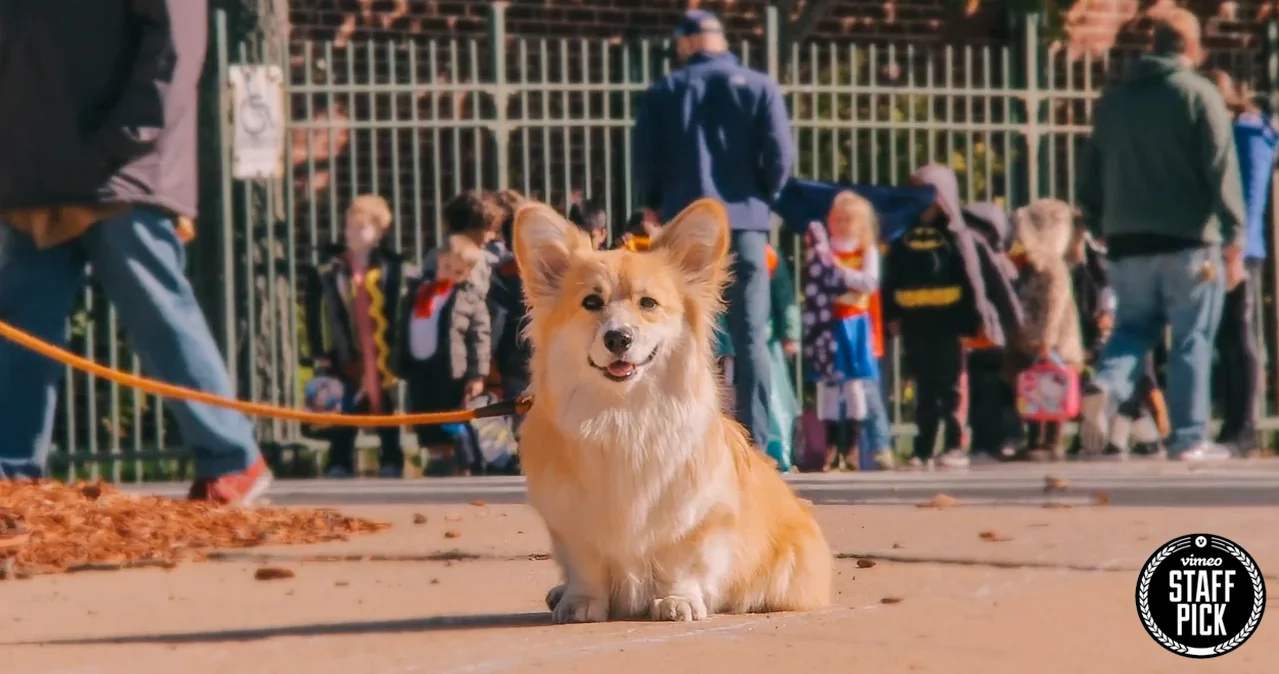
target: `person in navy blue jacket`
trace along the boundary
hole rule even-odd
[[[1261,367],[1256,330],[1256,295],[1267,253],[1265,232],[1268,200],[1279,143],[1279,134],[1274,119],[1253,103],[1250,88],[1236,83],[1223,71],[1212,72],[1212,78],[1220,91],[1232,116],[1232,129],[1242,177],[1245,215],[1244,264],[1247,273],[1242,283],[1227,291],[1216,339],[1219,374],[1221,381],[1223,421],[1217,440],[1241,456],[1256,448],[1258,440],[1256,426]]]
[[[736,415],[758,447],[766,447],[770,440],[768,405],[770,395],[769,356],[766,338],[770,312],[769,281],[766,257],[770,226],[770,206],[788,180],[796,159],[785,102],[775,82],[765,74],[747,68],[729,51],[721,23],[712,13],[693,9],[684,14],[675,32],[675,50],[683,65],[652,85],[640,101],[634,132],[633,173],[640,202],[650,220],[666,222],[698,198],[713,197],[725,205],[732,227],[733,281],[727,292],[729,333],[735,355]]]

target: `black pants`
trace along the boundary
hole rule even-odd
[[[914,441],[914,456],[922,460],[933,458],[938,430],[944,429],[944,446],[946,450],[959,449],[962,443],[963,422],[959,414],[964,355],[963,345],[957,335],[943,333],[939,335],[910,335],[904,337],[907,364],[914,376],[916,404],[915,417],[918,433]]]
[[[450,364],[440,353],[436,356],[413,366],[407,378],[410,412],[415,413],[453,411],[465,407],[466,381],[453,378]],[[474,435],[468,427],[460,436],[450,435],[449,429],[437,424],[429,424],[414,427],[420,448],[448,446],[454,450],[453,457],[460,466],[473,470],[477,469],[479,458],[478,447]]]
[[[828,445],[836,450],[832,461],[838,457],[848,457],[859,447],[862,428],[860,420],[851,420],[840,421],[825,421]]]
[[[1047,450],[1055,452],[1059,452],[1063,449],[1062,445],[1063,431],[1063,423],[1058,421],[1048,422],[1038,422],[1032,421],[1027,423],[1027,448],[1031,450]]]
[[[355,457],[356,441],[359,429],[347,426],[340,426],[331,428],[328,434],[330,445],[327,462],[329,468],[339,467],[355,474]],[[404,458],[401,443],[401,429],[397,427],[385,427],[375,429],[380,440],[379,461],[379,468],[392,467],[403,470]],[[388,414],[395,413],[396,399],[394,388],[382,391],[382,408],[379,413]],[[360,414],[370,412],[367,396],[356,404],[351,413]]]
[[[1138,377],[1135,383],[1133,395],[1127,400],[1120,403],[1118,407],[1118,413],[1131,419],[1135,420],[1152,411],[1151,400],[1151,395],[1158,387],[1153,356],[1148,356],[1144,370]]]
[[[969,424],[971,431],[971,445],[973,452],[986,453],[996,457],[1006,447],[1016,444],[1020,439],[1021,424],[1016,412],[1015,392],[1002,375],[1004,353],[1002,349],[982,349],[970,352],[968,356]]]
[[[1226,294],[1222,316],[1216,339],[1219,362],[1219,374],[1223,397],[1222,401],[1223,421],[1219,441],[1227,443],[1240,443],[1250,450],[1256,443],[1255,428],[1259,382],[1259,351],[1255,329],[1256,312],[1254,291],[1262,270],[1260,261],[1248,261],[1248,280]]]

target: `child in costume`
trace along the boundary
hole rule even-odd
[[[527,312],[517,263],[511,250],[511,239],[515,213],[524,203],[523,196],[512,190],[503,190],[495,196],[502,210],[501,239],[500,251],[491,246],[490,251],[500,254],[492,272],[492,281],[487,297],[491,320],[491,331],[493,351],[493,363],[499,374],[503,399],[513,399],[524,394],[528,386],[531,346],[523,336],[522,331],[526,323]],[[517,416],[514,421],[517,428],[521,418]]]
[[[934,202],[889,246],[882,283],[884,321],[898,326],[907,368],[913,374],[915,386],[915,421],[918,427],[910,466],[928,469],[937,464],[944,468],[966,468],[970,461],[963,447],[962,388],[965,354],[962,339],[983,336],[994,346],[1005,345],[1005,335],[1015,322],[1008,297],[1013,293],[1009,281],[993,270],[988,246],[965,223],[960,205],[958,181],[952,169],[934,164],[919,169],[912,177],[913,184],[932,188]],[[943,430],[944,452],[933,461],[938,431]]]
[[[968,421],[971,432],[970,459],[975,462],[1005,461],[1016,457],[1022,440],[1023,425],[1016,407],[1016,396],[1013,385],[1004,375],[1005,347],[992,342],[984,333],[964,340],[967,364]],[[1005,329],[1006,333],[1016,334],[1022,321],[1020,304],[1013,288],[1019,273],[1008,253],[1015,240],[1007,213],[1000,205],[990,202],[979,202],[967,206],[962,211],[964,220],[972,231],[978,244],[984,246],[990,261],[990,271],[1004,278],[1009,290],[1007,300],[1013,304],[1007,309],[1013,314],[1011,324]],[[988,286],[987,294],[1003,285],[991,282]]]
[[[854,468],[869,407],[883,408],[879,383],[878,360],[883,354],[883,329],[879,298],[880,258],[876,214],[870,202],[853,191],[844,191],[835,197],[824,228],[817,222],[810,224],[803,320],[805,328],[804,351],[817,385],[818,417],[827,425],[829,468]],[[878,456],[892,457],[882,446],[867,448]],[[877,404],[867,402],[873,395]]]
[[[1016,229],[1025,265],[1019,280],[1025,322],[1020,334],[1009,355],[1015,371],[1020,371],[1039,361],[1054,357],[1078,372],[1082,372],[1085,360],[1079,317],[1074,296],[1074,285],[1068,257],[1075,230],[1073,210],[1065,203],[1055,199],[1040,199],[1016,212]],[[1061,422],[1028,422],[1025,455],[1028,459],[1060,461],[1065,457]]]
[[[340,407],[354,413],[390,414],[396,409],[393,351],[396,347],[407,276],[416,274],[388,244],[386,235],[393,218],[387,200],[377,195],[362,195],[352,202],[345,214],[344,244],[327,249],[324,261],[308,271],[304,310],[308,341],[317,377],[331,377],[340,382],[346,399]],[[329,477],[351,477],[355,472],[355,446],[358,428],[340,426],[323,429],[330,443],[326,472]],[[379,476],[400,477],[404,471],[400,428],[387,427],[376,430],[380,439]]]
[[[398,359],[408,388],[411,411],[415,413],[449,411],[464,408],[469,401],[483,393],[490,368],[491,346],[491,319],[484,291],[475,282],[475,268],[488,262],[484,251],[471,238],[454,233],[437,253],[435,269],[424,272],[421,279],[410,286],[411,310],[403,325],[402,349]],[[459,436],[438,425],[424,425],[416,428],[419,445],[429,451],[428,475],[441,476],[467,472],[477,467],[478,457],[471,454],[475,447],[469,432]],[[462,449],[466,456],[455,456],[456,449]]]

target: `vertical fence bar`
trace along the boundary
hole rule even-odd
[[[226,140],[229,136],[230,114],[230,102],[227,91],[229,80],[229,60],[227,18],[225,11],[219,9],[216,13],[216,38],[219,103],[218,107],[222,140],[221,203],[222,214],[221,233],[221,250],[224,257],[222,279],[223,284],[222,305],[223,345],[225,359],[234,391],[239,391],[238,370],[236,366],[237,326],[238,317],[235,304],[236,291],[235,276],[236,267],[234,221],[231,149]]]
[[[110,397],[109,406],[109,420],[107,424],[110,436],[108,450],[111,456],[110,477],[111,482],[121,482],[122,466],[120,436],[121,430],[120,385],[111,381],[108,388]],[[118,329],[118,318],[114,307],[107,303],[107,329],[108,365],[112,371],[118,371],[120,367]],[[135,473],[134,481],[141,481],[141,476]]]
[[[507,1],[490,2],[489,25],[490,51],[493,61],[493,101],[495,116],[491,124],[497,164],[495,188],[500,190],[508,188],[510,184],[510,125],[507,118],[510,101],[510,91],[508,87],[507,62],[508,57],[506,25]]]
[[[302,382],[301,364],[302,350],[298,306],[298,273],[297,200],[295,173],[296,162],[292,155],[292,134],[286,134],[289,143],[286,147],[284,167],[285,171],[283,190],[272,190],[281,194],[284,201],[286,274],[288,286],[285,296],[287,304],[283,311],[285,336],[291,346],[288,351],[291,362],[287,365],[289,373],[287,380],[288,389],[285,402],[290,407],[298,406]],[[291,80],[289,65],[291,59],[288,45],[282,45],[280,63],[285,90],[283,98],[283,118],[287,126],[294,118],[294,101],[287,88]],[[300,435],[300,424],[291,421],[286,424],[285,440],[292,442]],[[313,237],[311,241],[313,249],[315,241]],[[308,146],[310,141],[308,129]]]
[[[1043,193],[1041,184],[1042,136],[1043,131],[1040,124],[1040,116],[1042,111],[1039,78],[1041,74],[1039,20],[1038,14],[1028,14],[1025,18],[1025,54],[1026,72],[1025,85],[1027,160],[1027,203],[1037,198]]]

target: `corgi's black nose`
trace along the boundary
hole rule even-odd
[[[633,333],[629,330],[623,329],[606,331],[603,337],[604,344],[609,351],[616,355],[621,355],[629,349],[633,342]]]

